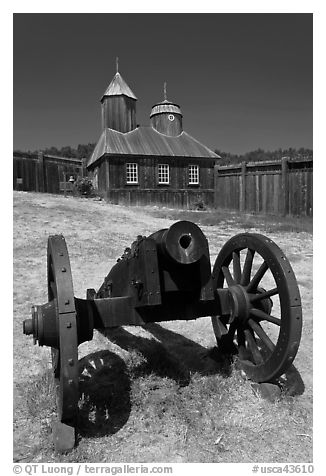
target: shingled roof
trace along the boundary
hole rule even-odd
[[[173,113],[180,114],[182,117],[182,113],[179,105],[176,104],[166,100],[162,101],[162,102],[155,104],[152,108],[150,116],[151,117],[156,114],[167,113]]]
[[[122,77],[119,72],[117,72],[106,90],[102,97],[102,99],[107,96],[111,96],[124,95],[136,100],[137,100],[137,98],[131,90],[125,81]]]
[[[88,162],[87,167],[94,165],[104,154],[114,155],[165,156],[207,158],[220,158],[218,155],[184,131],[179,136],[169,136],[162,134],[151,127],[147,127],[141,126],[127,133],[122,133],[108,128],[103,131],[99,140]]]

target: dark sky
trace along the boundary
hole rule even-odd
[[[153,104],[163,99],[163,82],[167,81],[168,98],[182,106],[184,130],[211,148],[236,153],[243,153],[260,147],[266,150],[291,147],[312,147],[312,14],[125,14],[14,14],[14,149],[33,150],[53,146],[76,145],[97,141],[101,131],[99,100],[115,73],[115,58],[119,55],[119,71],[137,97],[137,123],[148,126],[150,110]]]

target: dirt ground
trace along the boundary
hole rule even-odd
[[[292,264],[300,289],[303,308],[303,337],[295,362],[295,367],[305,387],[294,396],[284,398],[275,403],[266,402],[253,393],[250,384],[235,370],[226,378],[207,355],[209,349],[214,348],[215,340],[209,317],[187,322],[179,321],[152,326],[149,330],[132,327],[108,336],[96,332],[93,341],[79,346],[79,359],[91,359],[96,371],[96,360],[106,359],[112,378],[126,395],[123,408],[118,410],[119,418],[115,423],[98,423],[93,409],[81,402],[83,418],[80,443],[68,456],[57,456],[52,449],[51,422],[55,416],[55,406],[53,400],[49,349],[32,345],[32,339],[22,334],[22,321],[29,317],[31,304],[41,304],[47,301],[46,252],[48,235],[63,233],[67,242],[73,276],[75,297],[84,298],[87,287],[98,289],[116,260],[138,235],[146,235],[173,224],[173,211],[166,210],[165,217],[155,208],[131,208],[88,199],[22,192],[14,192],[14,346],[14,461],[33,462],[103,462],[251,462],[312,461],[312,404],[313,396],[312,367],[312,232],[284,231],[275,223],[268,234],[283,250]],[[255,228],[226,213],[217,225],[201,227],[208,239],[213,264],[222,245],[235,234],[246,231],[264,233],[261,223]],[[95,384],[104,393],[105,385],[96,373]],[[121,370],[119,378],[114,373],[116,367]]]

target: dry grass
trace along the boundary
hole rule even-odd
[[[312,462],[312,237],[309,222],[300,225],[300,220],[284,221],[247,216],[241,220],[238,215],[219,212],[185,212],[168,210],[128,208],[90,200],[20,192],[14,192],[14,386],[15,411],[14,418],[14,460],[25,462],[287,462]],[[234,367],[211,359],[209,351],[216,344],[209,319],[203,318],[196,321],[154,324],[145,329],[128,327],[103,335],[96,332],[92,342],[82,344],[79,349],[80,370],[87,369],[90,379],[81,379],[81,391],[79,427],[80,439],[78,447],[67,455],[55,455],[52,447],[51,422],[55,415],[55,407],[49,349],[32,346],[32,340],[22,335],[22,321],[29,316],[31,304],[46,302],[46,243],[49,234],[64,233],[68,245],[76,296],[83,297],[87,287],[98,288],[116,259],[138,234],[145,235],[171,224],[171,220],[188,218],[200,224],[209,240],[213,262],[223,243],[233,235],[248,229],[269,234],[280,245],[291,260],[301,289],[304,311],[304,328],[302,342],[295,364],[305,385],[305,391],[294,397],[284,395],[274,404],[263,400],[253,392],[251,386]],[[292,389],[301,381],[294,373]]]
[[[249,231],[254,228],[259,229],[261,233],[282,232],[305,232],[312,233],[313,221],[311,217],[285,217],[269,215],[264,215],[245,213],[240,213],[236,211],[227,211],[220,209],[204,211],[163,209],[154,207],[152,210],[147,211],[154,216],[164,218],[168,218],[172,220],[188,220],[196,222],[201,226],[226,226],[229,224],[237,223],[239,227]]]

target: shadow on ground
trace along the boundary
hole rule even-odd
[[[203,376],[218,375],[225,377],[230,376],[232,368],[232,356],[226,356],[221,354],[216,347],[208,349],[193,341],[156,323],[145,325],[144,329],[153,336],[149,338],[135,335],[121,327],[103,330],[103,334],[113,343],[130,352],[136,352],[139,357],[137,362],[132,362],[130,371],[124,361],[116,354],[106,350],[91,354],[80,360],[80,392],[78,429],[81,436],[91,437],[108,435],[116,433],[128,420],[131,411],[130,390],[130,373],[133,378],[154,374],[160,377],[173,379],[180,387],[187,386],[190,382],[192,374],[197,373]],[[304,393],[304,384],[298,371],[292,365],[279,383],[285,395],[295,396]]]
[[[78,428],[80,436],[103,436],[116,433],[127,421],[129,417],[131,408],[130,397],[130,382],[126,366],[123,360],[115,354],[109,351],[101,351],[90,354],[79,361],[79,370],[80,374],[79,385],[80,392],[79,407]]]
[[[230,375],[231,371],[230,359],[224,358],[212,358],[211,349],[208,349],[182,335],[170,330],[155,323],[144,325],[144,329],[150,333],[155,339],[135,335],[122,328],[108,329],[103,333],[113,343],[126,350],[135,350],[144,357],[143,364],[137,367],[136,372],[141,375],[152,374],[162,377],[167,377],[175,380],[178,385],[183,386],[189,385],[191,374],[198,373],[204,376],[214,374],[220,374],[226,377]]]
[[[111,342],[128,351],[136,351],[140,357],[131,370],[133,378],[154,374],[162,378],[166,377],[174,380],[181,387],[190,384],[191,374],[196,373],[203,375],[220,374],[224,376],[231,375],[230,360],[224,359],[217,361],[210,357],[209,350],[182,335],[171,331],[157,324],[149,324],[144,328],[156,339],[137,336],[120,327],[106,330],[102,332]],[[114,353],[106,350],[88,355],[79,361],[80,389],[78,431],[81,436],[92,437],[103,436],[116,433],[128,420],[131,411],[130,392],[130,373],[123,359]]]

